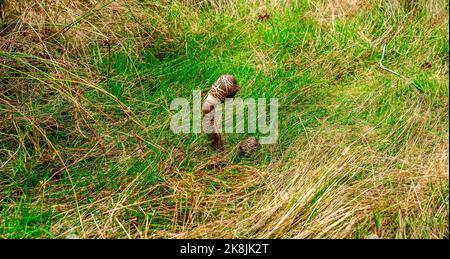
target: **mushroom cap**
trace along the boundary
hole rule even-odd
[[[239,91],[239,87],[237,85],[235,77],[231,75],[221,75],[215,82],[208,93],[207,97],[205,101],[202,106],[202,110],[204,115],[208,113],[213,110],[216,105],[224,102],[226,98],[232,98]]]
[[[232,98],[239,90],[235,77],[231,75],[221,75],[215,82],[212,86],[210,91],[209,94],[215,98],[217,98],[220,102],[224,102],[226,97],[227,98]]]
[[[252,136],[253,137],[249,137],[241,142],[239,145],[239,151],[240,155],[250,155],[254,153],[258,150],[259,146],[259,142],[258,142],[257,138]]]

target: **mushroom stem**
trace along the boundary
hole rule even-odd
[[[224,147],[222,139],[222,135],[217,131],[217,129],[216,125],[212,125],[214,126],[214,134],[213,132],[210,136],[210,142],[213,147],[221,152],[225,151],[224,150]]]
[[[207,112],[203,111],[203,117],[204,129],[208,128],[209,130],[213,129],[211,133],[207,133],[210,141],[211,146],[220,151],[224,151],[224,147],[221,134],[220,133],[215,122],[214,117],[212,113],[214,113],[214,109],[213,108]],[[213,116],[205,116],[209,114],[210,112]],[[204,130],[207,132],[210,132],[208,131]]]

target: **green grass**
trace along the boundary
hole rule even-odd
[[[272,3],[267,6],[268,20],[258,19],[259,6],[240,1],[238,5],[193,7],[179,1],[158,7],[143,1],[136,13],[143,16],[136,30],[115,31],[106,44],[94,37],[67,56],[57,54],[57,43],[45,42],[56,60],[65,60],[74,65],[72,69],[53,64],[50,58],[35,50],[18,51],[12,48],[0,52],[0,84],[6,87],[0,93],[0,163],[0,238],[60,238],[72,232],[84,237],[170,237],[179,234],[190,237],[319,237],[340,237],[363,238],[371,232],[383,237],[448,238],[448,168],[435,161],[448,161],[448,151],[442,144],[448,143],[448,2],[444,1],[447,12],[439,13],[442,7],[430,10],[424,2],[416,6],[396,1],[384,2],[374,1],[357,7],[354,14],[338,14],[332,21],[328,4],[320,1],[315,5],[305,0],[286,7]],[[279,98],[280,135],[277,144],[262,147],[253,157],[237,159],[233,152],[244,136],[237,134],[226,135],[227,154],[219,158],[226,166],[219,168],[207,167],[218,158],[202,134],[176,135],[169,130],[170,115],[169,104],[176,97],[192,98],[192,90],[201,89],[204,94],[221,74],[234,74],[241,88],[238,95],[243,98]],[[326,217],[331,204],[345,204],[346,193],[371,193],[352,205],[354,209],[342,215],[343,221],[325,233],[319,229],[340,219]],[[274,185],[287,193],[286,206],[270,215],[263,207],[278,199]],[[419,90],[409,82],[381,69],[379,65],[383,43],[389,43],[384,65],[421,85]],[[245,229],[245,218],[263,214],[264,224]],[[416,202],[409,201],[411,188],[422,188],[424,184],[431,187],[419,190]],[[305,178],[290,181],[288,176],[299,167]],[[290,215],[276,233],[269,231],[284,215]],[[233,220],[242,221],[241,229],[226,231]],[[136,23],[132,9],[122,15],[130,23]],[[307,233],[308,226],[316,230],[303,236],[295,226]],[[33,90],[26,93],[20,88],[24,85]],[[54,179],[50,177],[59,169],[61,175]],[[309,198],[302,193],[292,194],[293,190],[303,190]],[[7,27],[10,20],[4,19],[1,27]],[[99,20],[94,14],[83,19]],[[206,230],[213,222],[218,228]],[[342,1],[343,9],[351,9]],[[39,134],[38,124],[45,134]],[[71,31],[82,30],[76,26]]]

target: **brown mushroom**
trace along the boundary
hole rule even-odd
[[[249,156],[253,154],[257,151],[259,147],[259,143],[257,139],[258,138],[251,136],[253,137],[249,137],[241,142],[239,145],[239,155],[242,156]]]
[[[202,107],[203,117],[203,123],[204,127],[212,127],[213,131],[209,135],[211,145],[216,149],[223,151],[224,149],[222,137],[216,126],[214,122],[214,115],[210,114],[214,109],[216,105],[224,102],[226,98],[232,98],[239,90],[237,85],[236,80],[233,75],[221,75],[215,82],[212,86]],[[205,116],[209,114],[211,116]]]

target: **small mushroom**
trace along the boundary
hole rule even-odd
[[[239,145],[239,155],[242,156],[249,156],[253,154],[257,151],[259,147],[259,143],[257,139],[258,138],[251,136],[253,137],[249,137],[241,142]]]

